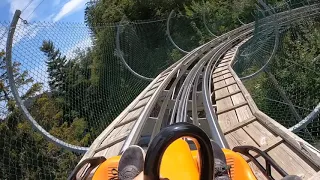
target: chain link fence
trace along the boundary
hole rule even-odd
[[[233,67],[241,78],[260,110],[286,127],[290,128],[305,118],[316,108],[320,101],[320,75],[319,71],[320,67],[320,21],[319,17],[320,11],[320,4],[316,1],[300,1],[299,3],[291,1],[283,3],[264,11],[260,11],[256,17],[256,22],[254,36],[245,44],[241,47],[237,56],[236,62]],[[296,132],[300,137],[314,145],[319,149],[320,131],[320,119],[318,114],[309,123],[306,128],[302,128]],[[290,13],[287,19],[281,13]],[[305,5],[309,5],[306,10]],[[279,14],[273,15],[275,13]]]
[[[81,158],[81,154],[64,149],[55,143],[49,141],[43,134],[49,134],[65,143],[83,148],[88,147],[93,141],[157,75],[183,56],[185,54],[177,49],[168,38],[167,23],[169,19],[163,19],[131,22],[124,17],[120,23],[98,24],[91,27],[81,23],[55,23],[39,22],[23,24],[20,20],[15,29],[12,47],[12,64],[14,83],[26,112],[21,111],[18,107],[10,86],[6,64],[6,44],[10,25],[9,21],[0,24],[0,111],[1,115],[0,130],[0,154],[2,155],[0,163],[0,179],[65,179]],[[179,15],[171,18],[170,27],[171,39],[189,50],[209,40],[209,36],[199,35],[202,27],[197,27],[194,20],[182,21],[187,19]],[[30,119],[34,119],[44,131],[41,133],[33,128]],[[191,37],[190,41],[184,38]]]

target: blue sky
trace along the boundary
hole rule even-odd
[[[84,18],[84,13],[85,3],[90,0],[0,0],[0,21],[10,21],[16,9],[22,10],[26,7],[28,7],[23,11],[21,17],[30,21],[51,21],[55,22],[59,21],[72,22],[83,22]]]
[[[19,21],[14,36],[13,42],[12,57],[13,61],[21,63],[20,69],[28,71],[30,76],[37,82],[40,82],[44,84],[44,90],[48,89],[47,81],[48,81],[47,67],[45,62],[46,58],[39,48],[40,48],[44,40],[52,40],[56,48],[59,48],[63,55],[66,55],[69,59],[75,56],[74,51],[79,48],[84,49],[92,46],[92,43],[88,27],[85,26],[84,21],[84,14],[85,4],[90,0],[0,0],[0,51],[5,50],[6,38],[9,24],[16,9],[23,10],[29,3],[29,5],[22,13],[20,17],[27,20],[30,23],[26,25]],[[27,86],[18,89],[21,93],[26,92],[28,88]]]

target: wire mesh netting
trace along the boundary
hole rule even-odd
[[[36,130],[28,120],[32,118],[48,133],[66,143],[80,147],[88,147],[93,141],[156,76],[184,55],[174,47],[167,37],[167,19],[130,22],[124,17],[120,23],[106,24],[98,24],[90,27],[80,23],[47,23],[41,22],[25,24],[19,22],[14,32],[12,51],[12,63],[14,82],[24,106],[30,114],[29,118],[18,107],[11,89],[6,67],[6,44],[10,23],[2,23],[0,27],[1,40],[0,45],[1,74],[0,79],[1,100],[0,108],[1,112],[0,135],[4,138],[0,139],[1,168],[0,179],[65,179],[81,158],[81,154],[64,149],[55,143],[51,142]],[[198,36],[199,28],[189,25],[195,22],[191,20],[182,24],[180,15],[171,19],[171,38],[190,50],[211,38],[207,36]],[[182,40],[181,36],[192,37],[193,40]],[[187,33],[176,33],[188,29]]]
[[[87,24],[65,23],[34,23],[26,24],[18,23],[13,39],[12,56],[12,63],[14,82],[18,90],[19,96],[30,115],[46,131],[55,137],[67,143],[81,147],[88,147],[92,142],[123,110],[158,74],[184,55],[173,44],[168,37],[167,18],[162,19],[132,22],[124,17],[120,23],[108,24],[92,24],[89,28]],[[279,49],[274,58],[268,67],[287,94],[296,112],[301,118],[305,117],[319,100],[319,95],[316,90],[319,84],[316,70],[319,69],[319,50],[312,48],[320,43],[313,38],[312,45],[306,51],[302,51],[293,55],[290,51],[303,49],[313,36],[319,36],[317,29],[319,21],[311,15],[307,22],[290,23],[279,30],[279,38],[275,32],[271,21],[258,23],[256,34],[242,49],[236,66],[238,73],[244,76],[259,69],[272,54],[275,42],[279,39],[280,43]],[[13,96],[6,69],[6,44],[9,27],[9,23],[0,23],[0,111],[1,115],[0,132],[0,153],[2,157],[0,161],[1,172],[0,179],[65,179],[81,158],[81,154],[72,152],[50,142],[33,128],[23,112],[18,107]],[[214,35],[220,35],[241,25],[240,19],[250,20],[252,6],[240,4],[233,11],[239,13],[235,18],[229,10],[232,5],[224,3],[218,5],[225,8],[221,11],[209,11],[217,6],[206,1],[199,4],[194,4],[193,9],[183,14],[179,12],[170,19],[170,35],[172,39],[180,48],[189,51],[211,39]],[[283,95],[270,84],[266,83],[271,77],[264,71],[246,83],[260,108],[269,115],[289,127],[295,124],[297,119],[292,112],[291,104],[281,99]],[[308,124],[308,131],[304,130],[303,138],[314,140],[318,126],[315,122]],[[294,49],[290,49],[292,38],[298,41]],[[306,83],[297,89],[291,85],[302,83]],[[295,77],[289,72],[300,72]],[[284,10],[288,10],[286,4],[281,6]],[[287,71],[277,71],[278,66]],[[312,79],[316,79],[307,83],[304,81]],[[309,89],[312,83],[316,85]],[[302,101],[303,97],[309,101]],[[205,5],[208,9],[203,11]],[[279,60],[284,57],[286,61]],[[293,77],[299,80],[289,79]]]
[[[233,66],[239,76],[243,80],[246,87],[257,104],[259,109],[286,127],[290,128],[305,118],[316,108],[320,101],[320,95],[319,91],[320,85],[320,72],[319,74],[320,64],[319,58],[320,54],[320,23],[319,19],[320,9],[320,5],[315,1],[301,1],[298,3],[283,3],[267,11],[260,11],[256,19],[255,32],[253,37],[241,47],[237,56],[236,62]],[[320,119],[318,114],[307,124],[307,128],[302,128],[296,132],[300,137],[316,146],[319,150],[319,144],[320,136],[319,132],[320,128]],[[283,18],[284,16],[280,14],[271,16],[274,12],[279,13],[284,12],[289,13],[288,18]],[[307,9],[302,7],[307,4],[311,6]],[[267,18],[260,20],[266,16]]]

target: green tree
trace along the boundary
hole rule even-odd
[[[50,41],[43,41],[43,43],[40,49],[47,57],[47,61],[46,62],[48,67],[47,71],[49,75],[49,85],[52,91],[56,91],[60,93],[65,93],[66,87],[65,88],[66,81],[66,77],[67,65],[68,67],[66,56],[62,56],[60,51],[59,49],[55,49],[53,42],[49,40]]]

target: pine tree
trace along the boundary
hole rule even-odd
[[[50,40],[48,41],[43,41],[43,43],[40,49],[47,56],[47,60],[46,62],[48,67],[47,71],[49,75],[49,85],[52,91],[54,92],[58,92],[64,94],[66,90],[65,83],[66,85],[67,68],[66,66],[68,65],[66,57],[62,55],[59,49],[55,49],[55,47],[52,41]]]

